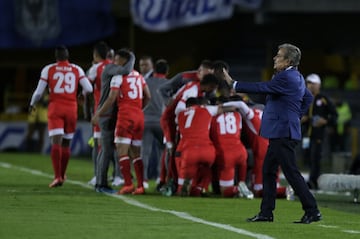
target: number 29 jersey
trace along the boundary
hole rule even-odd
[[[77,108],[77,92],[79,83],[82,79],[87,80],[84,72],[82,68],[77,65],[70,63],[67,61],[61,61],[45,66],[41,72],[41,80],[43,80],[48,84],[49,90],[49,104],[56,104],[56,106],[64,107],[73,107]]]

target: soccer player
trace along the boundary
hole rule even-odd
[[[96,112],[99,103],[101,90],[101,78],[102,72],[104,68],[107,64],[111,63],[111,60],[107,58],[109,48],[105,42],[99,42],[94,46],[93,53],[93,61],[94,63],[88,72],[88,78],[93,85],[93,93],[94,101],[93,112]],[[95,124],[93,128],[93,132],[94,146],[92,152],[92,157],[94,164],[94,176],[89,182],[89,184],[94,185],[96,184],[97,157],[101,146],[100,141],[101,134],[99,124]]]
[[[112,188],[108,186],[108,171],[110,162],[113,162],[115,175],[112,186],[117,186],[123,183],[123,179],[118,175],[120,175],[117,157],[116,157],[114,152],[116,152],[114,141],[114,135],[117,111],[117,105],[113,104],[108,110],[99,115],[99,125],[101,132],[100,142],[101,146],[97,159],[97,163],[95,191],[100,192],[112,193],[114,192]],[[120,65],[120,55],[114,53],[114,62],[106,65],[102,73],[101,80],[101,95],[98,107],[99,109],[107,99],[110,91],[110,84],[111,80],[114,75],[127,75],[133,70],[135,61],[135,55],[130,51],[130,59],[124,65]]]
[[[211,137],[216,149],[216,166],[218,173],[219,183],[221,192],[224,197],[228,197],[241,196],[250,199],[254,197],[253,193],[248,189],[246,184],[245,184],[247,168],[247,157],[248,155],[245,147],[241,141],[240,138],[242,126],[242,114],[245,118],[250,112],[249,107],[244,102],[239,101],[235,102],[228,102],[223,105],[233,105],[242,113],[236,112],[229,112],[217,115],[213,118],[211,126]],[[235,170],[236,166],[239,166],[239,182],[237,187],[234,187]]]
[[[181,88],[186,84],[193,81],[201,81],[204,76],[208,74],[212,74],[213,72],[213,66],[211,61],[207,60],[203,60],[197,70],[187,71],[179,73],[169,80],[159,88],[159,92],[163,98],[166,105],[170,106],[173,102],[175,97],[174,97]]]
[[[108,98],[95,114],[93,118],[94,123],[98,122],[98,117],[117,101],[118,110],[114,140],[119,158],[120,169],[124,178],[125,182],[124,186],[119,190],[118,194],[144,194],[145,192],[143,185],[143,163],[140,156],[141,144],[144,127],[144,115],[142,108],[147,104],[150,99],[150,92],[143,77],[137,71],[133,70],[127,75],[117,75],[112,78],[111,83],[111,89]],[[130,59],[130,53],[127,49],[122,49],[118,52],[120,64],[123,65]],[[133,162],[137,180],[137,188],[135,189],[132,180],[130,159],[129,154],[129,150],[131,150]]]
[[[202,80],[204,76],[213,72],[212,68],[212,64],[209,60],[205,60],[201,62],[201,63],[197,71],[189,71],[180,73],[168,81],[159,88],[159,92],[162,96],[166,105],[167,105],[162,115],[160,120],[160,124],[164,134],[164,140],[166,145],[166,149],[162,157],[161,164],[161,168],[167,168],[167,175],[164,175],[163,171],[161,171],[160,178],[160,184],[165,184],[165,182],[172,185],[172,181],[177,182],[177,171],[175,163],[175,159],[176,137],[175,109],[179,101],[180,101],[185,90],[195,84]],[[168,184],[168,189],[172,186]],[[170,190],[166,190],[171,194]]]
[[[46,66],[42,69],[40,78],[37,87],[32,96],[29,108],[29,111],[34,110],[35,105],[40,99],[47,86],[49,90],[48,127],[49,135],[51,139],[51,156],[54,173],[54,179],[48,186],[53,187],[61,186],[65,179],[65,174],[70,156],[70,143],[75,131],[76,127],[78,107],[77,100],[78,85],[80,84],[82,87],[83,94],[91,93],[93,89],[91,84],[85,75],[84,71],[80,66],[73,64],[68,61],[69,57],[68,49],[64,46],[60,46],[55,48],[55,55],[56,63],[50,64]]]
[[[198,190],[195,183],[199,182],[199,177],[203,176],[202,172],[206,171],[210,173],[211,169],[210,168],[215,159],[215,148],[210,138],[210,126],[213,116],[228,111],[235,110],[235,108],[222,109],[222,106],[214,106],[206,105],[207,100],[203,98],[199,98],[189,97],[186,102],[186,109],[180,112],[178,116],[178,124],[180,136],[180,140],[177,150],[181,152],[179,167],[179,173],[177,194],[183,196],[191,195],[192,196],[198,196]]]

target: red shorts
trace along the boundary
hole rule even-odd
[[[236,145],[228,146],[217,149],[216,162],[215,162],[217,166],[219,178],[219,180],[224,181],[226,181],[233,180],[235,175],[235,166],[247,164],[247,159],[248,155],[245,147],[241,144],[242,145]]]
[[[95,126],[94,124],[93,131],[93,137],[96,138],[100,138],[101,137],[100,128],[98,124],[96,124]]]
[[[181,152],[181,158],[179,174],[179,178],[192,178],[196,175],[198,167],[199,164],[208,165],[209,167],[214,163],[215,159],[215,150],[214,146],[210,145],[208,146],[190,146],[184,147],[182,151]]]
[[[63,135],[64,138],[68,139],[72,139],[73,136],[76,129],[77,117],[78,117],[77,112],[77,104],[72,106],[67,105],[66,107],[62,104],[60,104],[50,103],[48,109],[48,129],[49,135],[50,137],[56,135]]]
[[[141,142],[144,130],[144,116],[143,114],[139,114],[134,117],[128,117],[130,116],[125,117],[122,115],[118,115],[115,131],[115,138],[114,142],[117,143],[131,144],[131,143],[136,146],[141,146]]]

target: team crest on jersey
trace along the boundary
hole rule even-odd
[[[52,39],[58,36],[60,32],[61,28],[59,15],[58,4],[58,0],[14,0],[15,17],[16,31],[21,35],[26,38],[30,39],[35,45],[40,46],[44,40],[48,39]]]

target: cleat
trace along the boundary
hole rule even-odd
[[[62,186],[63,182],[61,178],[55,178],[52,183],[49,184],[49,188],[54,188],[55,187]]]
[[[160,188],[160,192],[161,192],[163,196],[168,196],[168,197],[173,195],[175,194],[177,190],[177,186],[176,186],[174,181],[173,179],[169,179],[169,181],[164,185]]]
[[[254,198],[254,194],[250,191],[245,183],[246,182],[239,182],[238,187],[239,195],[240,197],[244,197],[248,199],[252,199]]]
[[[99,193],[104,193],[113,194],[117,192],[117,190],[115,190],[108,186],[103,186],[101,187],[97,187],[96,186],[95,191]]]
[[[126,194],[132,194],[130,193],[134,192],[134,187],[133,184],[126,186],[124,186],[116,193],[121,195]]]
[[[165,185],[165,183],[163,182],[159,182],[156,186],[156,191],[161,193],[162,192]]]
[[[131,193],[134,195],[140,195],[145,194],[145,190],[144,187],[139,187],[135,189],[136,190]]]
[[[114,186],[120,186],[124,184],[124,181],[121,177],[117,176],[113,179],[113,180],[111,185]]]
[[[143,181],[143,186],[146,190],[147,189],[149,188],[149,183],[147,181]]]
[[[185,179],[181,189],[180,196],[189,196],[189,191],[190,183],[191,185],[190,179]]]
[[[96,185],[96,176],[94,176],[89,182],[88,180],[88,184],[94,186]]]

